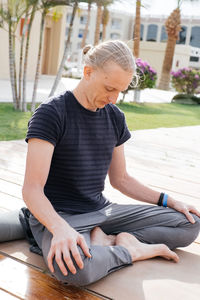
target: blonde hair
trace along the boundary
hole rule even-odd
[[[89,65],[98,68],[103,68],[107,63],[112,62],[116,63],[118,65],[124,70],[126,71],[135,73],[136,71],[136,65],[134,57],[129,47],[123,42],[119,40],[110,40],[112,41],[107,41],[95,46],[90,45],[86,45],[83,49],[83,62],[87,65]]]

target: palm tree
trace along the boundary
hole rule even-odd
[[[73,4],[73,9],[71,17],[70,23],[67,40],[66,42],[64,51],[62,59],[57,73],[56,77],[49,95],[49,97],[53,95],[54,94],[57,87],[61,78],[65,63],[67,59],[68,51],[70,43],[71,38],[71,34],[73,26],[75,16],[78,6],[78,2],[79,1],[75,0]]]
[[[104,26],[104,39],[105,37],[105,28],[108,22],[108,19],[109,15],[107,10],[107,12],[105,11],[103,17],[103,12],[102,8],[107,9],[107,6],[113,3],[114,0],[96,0],[97,10],[96,24],[95,31],[94,41],[94,45],[97,45],[99,43],[100,33],[100,28],[101,24],[105,23]]]
[[[104,41],[106,37],[106,27],[109,21],[109,11],[107,7],[110,3],[110,2],[109,0],[109,4],[107,0],[107,2],[104,2],[103,6],[102,21],[103,28],[102,31],[102,41]]]
[[[21,18],[24,14],[26,10],[26,8],[25,1],[15,0],[8,0],[6,4],[2,4],[1,7],[1,14],[2,22],[6,23],[8,25],[9,43],[9,60],[10,78],[12,94],[13,98],[14,108],[16,109],[20,109],[20,103],[18,95],[17,82],[16,64],[15,55],[15,42],[16,38],[15,34],[17,27],[18,24]]]
[[[102,17],[102,10],[103,0],[96,0],[97,10],[96,24],[95,31],[94,41],[94,45],[97,45],[99,42],[100,32],[100,28]]]
[[[24,59],[23,70],[23,86],[22,103],[22,110],[25,111],[27,110],[26,99],[26,90],[27,76],[28,58],[29,45],[30,39],[30,35],[32,27],[33,22],[35,15],[36,12],[39,7],[38,6],[39,0],[32,0],[32,5],[30,15],[30,19],[27,32],[27,37],[26,42]]]
[[[168,18],[165,23],[165,26],[168,37],[165,53],[164,59],[162,67],[162,71],[160,80],[159,84],[159,88],[162,89],[167,90],[169,89],[170,77],[170,73],[172,66],[174,53],[177,39],[178,39],[181,28],[180,23],[181,25],[181,14],[180,9],[181,5],[183,2],[183,0],[178,0],[177,3],[177,8],[172,12]],[[193,2],[193,0],[189,1]]]
[[[178,6],[171,14],[166,21],[165,24],[166,31],[168,35],[167,45],[166,46],[165,55],[163,63],[161,76],[159,86],[160,89],[168,90],[169,88],[170,77],[170,73],[172,66],[174,53],[176,44],[181,28],[180,23],[181,25],[180,7]]]
[[[141,1],[139,0],[137,0],[136,3],[136,10],[135,19],[134,30],[134,34],[133,51],[133,55],[137,58],[139,57],[139,53],[140,39],[140,22],[141,18],[140,17]]]
[[[82,42],[81,44],[81,48],[85,48],[84,47],[86,43],[86,40],[88,32],[89,23],[90,23],[91,7],[93,1],[92,0],[88,0],[88,9],[87,20],[84,31],[83,36]]]
[[[12,94],[14,106],[16,109],[16,93],[14,79],[14,72],[12,60],[13,53],[12,42],[12,29],[10,13],[8,9],[8,2],[7,4],[3,4],[1,1],[0,14],[1,20],[0,25],[1,23],[1,28],[3,28],[4,30],[5,24],[8,24],[9,42],[9,64],[10,78]]]
[[[39,0],[26,0],[25,3],[25,16],[23,25],[22,34],[20,45],[20,50],[19,69],[18,89],[18,94],[20,110],[22,110],[22,106],[23,108],[23,110],[26,111],[26,106],[24,102],[24,96],[23,99],[23,103],[22,100],[22,95],[21,91],[22,85],[23,65],[24,51],[24,44],[26,36],[27,36],[27,42],[29,42],[29,39],[32,22],[32,11],[31,13],[30,24],[28,24],[29,19],[30,15],[31,8],[37,5],[38,1]],[[27,59],[28,52],[28,48],[26,46],[25,53],[25,58]],[[24,82],[24,77],[27,77],[26,76],[26,72],[24,76],[23,75],[23,80]]]
[[[32,98],[31,110],[33,113],[35,109],[36,95],[37,89],[39,77],[40,68],[41,60],[42,45],[44,29],[45,19],[46,15],[48,11],[48,9],[44,7],[42,14],[40,28],[39,46],[38,53],[37,63],[36,67],[35,78],[34,82]]]
[[[42,14],[40,28],[40,32],[39,45],[37,62],[35,76],[32,98],[31,111],[34,112],[35,108],[36,97],[37,89],[39,78],[40,73],[41,57],[42,48],[44,31],[45,19],[46,16],[50,8],[55,7],[53,6],[63,5],[65,2],[65,5],[70,3],[68,2],[70,1],[58,0],[52,0],[54,1],[46,0],[42,0],[41,3]]]

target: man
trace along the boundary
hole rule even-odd
[[[127,173],[123,145],[130,137],[123,114],[115,105],[120,92],[126,90],[135,74],[135,66],[134,59],[130,50],[122,41],[109,41],[94,47],[88,47],[84,48],[85,62],[83,77],[76,88],[49,100],[38,108],[30,121],[26,140],[28,144],[26,168],[23,190],[23,198],[32,214],[29,221],[35,239],[42,250],[44,258],[50,270],[58,280],[78,285],[86,285],[95,281],[120,268],[131,264],[135,261],[142,260],[157,256],[178,262],[178,255],[170,249],[188,245],[197,237],[200,227],[200,213],[193,207],[177,201],[165,194],[154,191],[143,185]],[[109,202],[102,193],[107,173],[113,187],[130,197],[149,204],[162,205],[165,207],[149,205],[120,205]]]

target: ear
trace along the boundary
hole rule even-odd
[[[90,66],[84,66],[83,74],[85,79],[88,80],[90,79],[92,72],[93,74],[94,69]]]

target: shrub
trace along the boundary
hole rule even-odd
[[[148,62],[143,61],[139,58],[137,58],[136,61],[136,70],[137,76],[134,76],[133,80],[126,91],[122,92],[123,94],[123,99],[120,101],[123,102],[128,91],[131,90],[135,89],[140,90],[147,88],[151,88],[155,87],[156,82],[157,78],[157,72],[152,68],[151,67]]]
[[[176,72],[171,71],[172,77],[172,85],[175,89],[176,91],[180,93],[193,95],[194,94],[199,94],[200,92],[200,71],[194,70],[196,69],[187,68],[183,68],[181,69],[180,69]]]
[[[200,98],[194,95],[190,94],[177,94],[172,98],[172,102],[175,102],[185,104],[200,104]]]
[[[137,73],[139,77],[139,79],[138,84],[136,88],[142,90],[140,89],[151,88],[155,87],[156,82],[157,78],[157,72],[150,66],[148,62],[144,61],[143,61],[139,58],[137,58],[136,61],[137,69]]]

